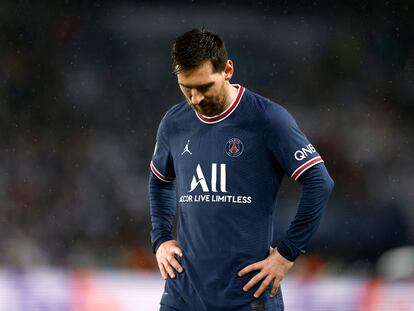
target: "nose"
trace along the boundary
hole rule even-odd
[[[204,97],[200,92],[195,89],[192,89],[191,92],[191,100],[192,104],[197,105],[204,99]]]

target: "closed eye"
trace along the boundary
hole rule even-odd
[[[210,85],[206,86],[202,86],[197,88],[198,91],[200,92],[204,92],[208,91],[208,89],[212,86]]]
[[[203,93],[209,90],[214,84],[214,82],[213,82],[202,85],[194,86],[189,85],[185,85],[180,83],[180,86],[186,91],[190,91],[191,89],[195,89],[199,92]]]

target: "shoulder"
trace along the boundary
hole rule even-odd
[[[277,102],[273,101],[266,97],[258,94],[249,90],[246,90],[246,98],[249,102],[249,105],[255,113],[255,116],[263,122],[265,126],[276,126],[285,124],[294,121],[292,116],[287,109]]]
[[[165,113],[160,122],[159,126],[165,128],[169,128],[178,122],[178,124],[184,120],[189,113],[191,113],[191,109],[188,104],[184,101],[181,102],[173,106]]]
[[[174,120],[183,116],[183,114],[184,114],[190,111],[191,109],[185,101],[183,101],[171,107],[165,114],[163,118],[163,119],[170,120]]]

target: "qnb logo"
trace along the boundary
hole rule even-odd
[[[204,193],[210,191],[202,170],[199,163],[196,168],[196,175],[193,175],[190,187],[189,193],[195,190],[199,185]],[[211,192],[218,192],[217,189],[218,171],[218,167],[217,163],[212,163],[211,170]],[[227,193],[226,186],[226,164],[220,164],[220,192]]]
[[[303,160],[311,154],[315,153],[316,151],[312,144],[308,144],[306,147],[296,151],[294,154],[295,159],[299,161]]]

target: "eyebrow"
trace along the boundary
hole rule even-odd
[[[205,84],[199,85],[187,85],[180,83],[179,84],[184,87],[189,88],[206,88],[211,86],[215,83],[214,82],[210,82]]]

